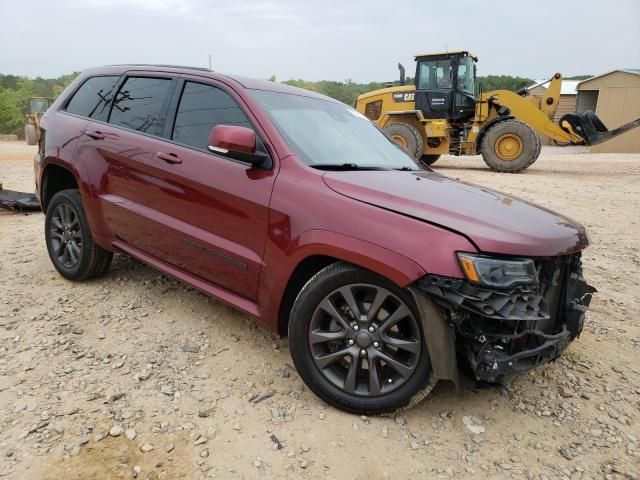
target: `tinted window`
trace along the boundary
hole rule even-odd
[[[186,82],[183,91],[175,121],[172,139],[181,143],[203,149],[207,149],[207,142],[211,129],[218,124],[237,125],[253,128],[250,122],[232,97],[220,89],[213,86],[190,82]]]
[[[66,111],[78,115],[102,121],[106,121],[108,115],[110,103],[113,95],[113,91],[120,76],[100,76],[90,78],[78,89],[67,105]]]
[[[129,77],[116,95],[109,120],[110,123],[153,135],[162,135],[166,112],[165,105],[171,90],[172,81],[168,79],[141,77]]]

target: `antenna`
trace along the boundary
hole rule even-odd
[[[208,55],[209,63],[209,70],[213,69],[212,68],[212,55],[210,54]]]
[[[445,51],[448,55],[448,47],[446,41],[445,44]]]

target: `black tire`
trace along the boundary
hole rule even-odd
[[[309,280],[297,297],[290,316],[289,329],[289,345],[294,364],[301,377],[310,390],[327,403],[348,412],[369,414],[386,412],[413,405],[426,396],[434,386],[431,380],[431,365],[419,315],[412,295],[381,276],[350,264],[339,262],[326,267]],[[404,378],[396,377],[396,384],[391,377],[394,370],[377,356],[379,352],[390,353],[396,361],[395,353],[404,353],[399,350],[388,350],[387,335],[379,344],[361,345],[360,339],[335,349],[344,355],[323,370],[315,363],[323,358],[313,351],[310,330],[321,304],[339,289],[376,287],[375,296],[380,290],[390,294],[385,301],[402,302],[408,314],[403,317],[413,325],[412,318],[417,320],[416,337],[412,335],[404,337],[411,341],[416,349],[412,360],[406,360],[413,369]],[[353,381],[361,392],[350,393],[346,391],[346,376],[342,387],[338,387],[326,370],[346,368],[350,372],[354,357],[358,365],[355,370],[358,380]],[[383,307],[376,310],[371,318],[375,319],[370,325],[378,327],[381,335],[386,335],[383,323],[392,316],[393,306],[389,308],[387,303],[382,303]],[[354,348],[361,353],[365,347],[372,350],[370,355],[358,359],[358,355],[349,356],[346,352]],[[343,306],[336,311],[348,322],[353,322],[350,327],[355,330],[356,320],[352,320]],[[375,367],[377,392],[373,394],[370,365],[371,358]],[[356,335],[370,336],[367,329],[363,327]],[[371,300],[366,313],[371,314],[369,310],[375,302]],[[313,345],[326,345],[326,339]],[[311,332],[314,336],[321,330],[315,329]],[[345,368],[343,362],[351,358]]]
[[[498,172],[517,173],[527,168],[537,160],[541,150],[541,143],[539,137],[533,129],[519,120],[509,119],[498,123],[489,128],[482,140],[481,151],[485,163],[493,170]]]
[[[430,166],[434,164],[440,157],[442,155],[438,154],[435,154],[431,155],[422,155],[419,160],[422,164],[426,166]]]
[[[100,276],[106,272],[112,260],[113,253],[106,250],[95,243],[92,237],[79,190],[75,189],[58,191],[48,204],[45,220],[45,236],[48,253],[55,268],[64,278],[74,281],[81,281]],[[65,220],[65,215],[69,220]]]
[[[423,153],[423,138],[416,128],[408,124],[402,123],[394,123],[384,128],[384,132],[393,140],[397,143],[416,159],[419,159]]]
[[[26,141],[28,145],[35,145],[38,143],[37,132],[34,124],[26,124],[24,128],[25,138]]]

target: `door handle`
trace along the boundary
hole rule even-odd
[[[178,164],[182,163],[182,161],[176,154],[170,153],[158,152],[156,155],[157,158],[162,160],[168,163],[174,164]]]
[[[97,140],[100,140],[105,138],[105,135],[98,131],[84,131],[85,134],[90,137]]]

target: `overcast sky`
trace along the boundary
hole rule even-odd
[[[93,66],[118,63],[159,63],[208,66],[208,54],[212,54],[214,70],[260,78],[276,75],[278,79],[385,81],[397,77],[396,65],[399,60],[407,67],[407,74],[413,76],[413,54],[466,48],[480,57],[477,73],[518,75],[533,78],[546,78],[558,70],[567,75],[602,73],[615,68],[640,68],[640,0],[486,0],[482,1],[460,0],[433,2],[426,0],[331,0],[325,1],[281,0],[0,0],[0,73],[51,77]]]

